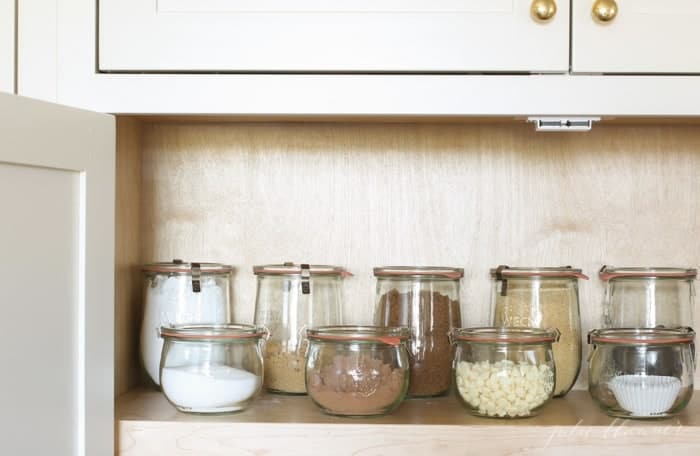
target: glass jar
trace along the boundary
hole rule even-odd
[[[604,328],[649,328],[660,327],[675,328],[693,325],[694,297],[694,283],[697,276],[697,269],[651,267],[619,268],[603,266],[598,276],[606,283],[602,323]]]
[[[163,392],[168,400],[179,410],[183,412],[206,414],[234,412],[244,410],[262,388],[263,366],[262,354],[265,331],[255,326],[231,324],[227,325],[179,325],[171,327],[165,326],[160,329],[164,342],[160,371],[160,379]]]
[[[270,392],[288,394],[306,394],[305,375],[306,329],[310,327],[342,324],[342,283],[344,277],[351,275],[343,267],[286,263],[281,265],[254,266],[254,272],[257,277],[257,290],[255,310],[255,324],[266,328],[271,335],[266,347],[265,358],[265,386]]]
[[[308,330],[309,348],[306,367],[306,383],[309,396],[325,413],[343,416],[367,416],[387,414],[400,405],[406,394],[409,382],[409,364],[406,343],[409,333],[408,328],[400,328],[361,326],[332,326]]]
[[[458,395],[473,414],[478,416],[508,418],[528,417],[533,416],[550,400],[554,392],[556,375],[552,346],[558,337],[558,331],[529,328],[509,328],[487,327],[485,328],[466,328],[453,331],[452,340],[457,346],[455,357],[454,372]]]
[[[689,328],[666,329],[662,328],[648,329],[602,329],[594,330],[589,333],[589,342],[593,347],[589,360],[589,392],[606,413],[612,416],[628,418],[651,419],[669,417],[679,413],[689,402],[693,393],[694,383],[694,363],[691,349],[696,334]]]
[[[560,340],[554,347],[554,357],[557,367],[557,382],[554,392],[555,397],[564,396],[573,386],[580,372],[582,345],[578,287],[578,279],[588,279],[581,270],[568,267],[532,268],[512,268],[505,265],[491,270],[492,289],[491,298],[491,321],[494,326],[507,327],[556,328],[560,333]]]
[[[452,374],[453,348],[449,341],[449,332],[453,329],[461,326],[460,298],[460,280],[463,276],[463,270],[458,268],[405,266],[407,267],[380,267],[373,269],[376,279],[375,324],[379,326],[405,326],[411,328],[411,336],[409,344],[410,372],[411,378],[408,395],[414,397],[427,397],[443,395],[450,389]]]
[[[142,363],[149,377],[155,384],[159,386],[159,370],[163,341],[159,334],[160,327],[181,324],[223,324],[231,322],[230,285],[231,266],[214,263],[188,263],[180,260],[168,262],[148,264],[142,268],[145,276],[144,287],[144,312],[140,336],[140,351]]]

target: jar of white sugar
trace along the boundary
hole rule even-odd
[[[179,260],[168,262],[148,264],[142,268],[145,274],[144,311],[140,339],[140,350],[142,363],[148,375],[155,384],[159,386],[159,371],[163,341],[159,333],[160,327],[181,324],[223,324],[231,322],[230,285],[231,266],[214,263],[190,263]]]
[[[506,418],[533,417],[552,397],[555,385],[555,366],[552,345],[559,337],[558,331],[528,328],[507,328],[488,327],[459,329],[451,332],[451,339],[456,345],[454,372],[458,394],[473,415]]]
[[[159,329],[164,341],[160,371],[160,382],[166,398],[179,410],[183,412],[204,414],[237,412],[245,409],[262,388],[264,339],[267,335],[266,331],[256,326],[228,324],[229,325],[178,325]]]

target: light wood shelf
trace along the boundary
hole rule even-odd
[[[665,420],[641,421],[614,419],[603,413],[591,399],[586,391],[573,391],[566,398],[553,400],[534,418],[510,420],[477,418],[470,415],[454,395],[430,400],[406,400],[394,414],[381,417],[358,419],[326,416],[307,398],[263,394],[247,410],[237,414],[216,416],[199,416],[180,413],[171,406],[160,392],[139,388],[122,396],[116,403],[119,455],[162,455],[305,455],[331,451],[333,455],[463,455],[479,453],[491,456],[517,454],[565,454],[569,456],[580,454],[652,454],[697,455],[700,451],[700,400],[692,401],[688,408],[677,417]]]

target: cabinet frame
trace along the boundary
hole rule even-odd
[[[690,76],[516,75],[340,75],[266,74],[106,74],[97,72],[97,5],[95,0],[58,0],[49,4],[36,0],[19,0],[19,94],[103,112],[130,114],[222,114],[252,116],[445,116],[494,116],[523,117],[531,115],[650,116],[700,116],[700,77]]]

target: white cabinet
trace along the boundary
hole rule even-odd
[[[2,454],[76,456],[113,454],[114,290],[114,176],[115,127],[112,116],[76,110],[0,93],[0,209],[3,215],[0,224],[0,304],[3,328],[0,334],[2,374],[0,378],[0,437]]]
[[[617,6],[617,15],[606,23],[598,20],[593,9],[597,2],[593,0],[573,0],[572,63],[572,71],[582,73],[700,73],[700,53],[696,47],[700,39],[700,3],[696,0],[604,0]]]
[[[531,15],[532,0],[299,0],[292,2],[284,0],[99,0],[99,69],[103,71],[248,72],[567,72],[569,63],[569,1],[555,0],[559,10],[548,22],[537,22]]]
[[[15,0],[0,0],[0,92],[14,92],[15,60]]]

